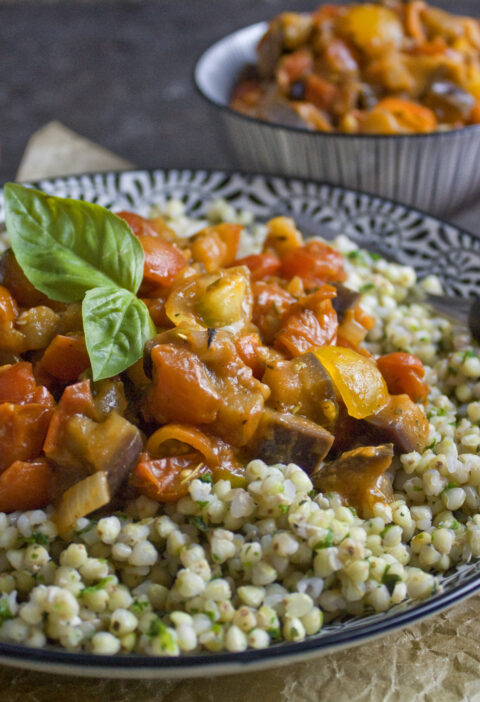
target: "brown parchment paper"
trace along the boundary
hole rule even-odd
[[[60,676],[20,670],[0,666],[0,702],[51,702],[56,699],[71,702],[321,702],[480,702],[480,595],[476,595],[427,620],[369,643],[309,661],[266,671],[192,680],[136,681],[84,679],[72,676]],[[64,175],[95,170],[120,169],[130,165],[104,149],[78,136],[58,123],[51,123],[34,135],[29,143],[18,174],[18,180],[29,180],[51,175]]]

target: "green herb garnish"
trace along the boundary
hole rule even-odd
[[[5,222],[15,256],[25,275],[34,287],[52,299],[63,302],[82,302],[82,313],[86,344],[90,359],[94,381],[110,377],[123,371],[141,358],[145,342],[155,334],[155,327],[146,306],[136,295],[142,279],[144,258],[142,246],[125,221],[106,209],[96,204],[51,196],[36,190],[8,182],[4,188]]]
[[[328,528],[326,529],[327,533],[325,537],[320,541],[315,544],[314,549],[315,550],[317,550],[327,548],[332,546],[333,544],[333,533],[332,529]]]
[[[48,537],[44,534],[40,532],[34,532],[31,537],[28,537],[25,541],[29,544],[34,544],[49,545],[50,541]]]
[[[388,573],[386,569],[382,577],[382,582],[387,588],[391,596],[396,584],[401,581],[401,577],[399,575],[392,573]]]
[[[10,607],[10,603],[7,595],[3,594],[0,598],[0,624],[9,619],[13,618],[13,614]]]
[[[192,522],[195,527],[201,531],[205,532],[209,530],[208,526],[202,518],[201,516],[196,516],[192,518]]]
[[[198,477],[199,480],[204,483],[208,483],[212,484],[213,482],[212,473],[208,472]]]

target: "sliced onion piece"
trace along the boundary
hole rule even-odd
[[[106,471],[98,471],[75,484],[63,493],[54,517],[58,530],[60,534],[64,533],[70,529],[75,523],[77,519],[85,516],[109,503],[111,498],[108,482],[108,476]]]

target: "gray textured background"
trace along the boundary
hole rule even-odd
[[[214,41],[230,31],[288,9],[304,10],[316,7],[319,3],[302,0],[101,0],[53,0],[49,2],[20,1],[0,3],[0,182],[13,178],[29,136],[48,121],[56,119],[82,134],[100,143],[142,167],[235,167],[236,163],[225,147],[214,110],[197,94],[192,81],[193,67],[200,54]],[[436,4],[455,11],[480,15],[480,0],[437,0]]]

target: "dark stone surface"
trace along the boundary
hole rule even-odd
[[[192,79],[193,66],[203,50],[220,37],[240,27],[271,16],[284,9],[306,10],[316,6],[315,2],[303,0],[157,0],[80,2],[73,0],[56,0],[48,3],[24,2],[0,5],[0,182],[13,178],[28,139],[33,132],[52,119],[59,120],[81,134],[100,143],[142,167],[236,167],[224,146],[214,110],[196,93]],[[452,9],[480,14],[480,0],[459,0]],[[446,7],[453,4],[447,0],[441,0],[436,3]]]

